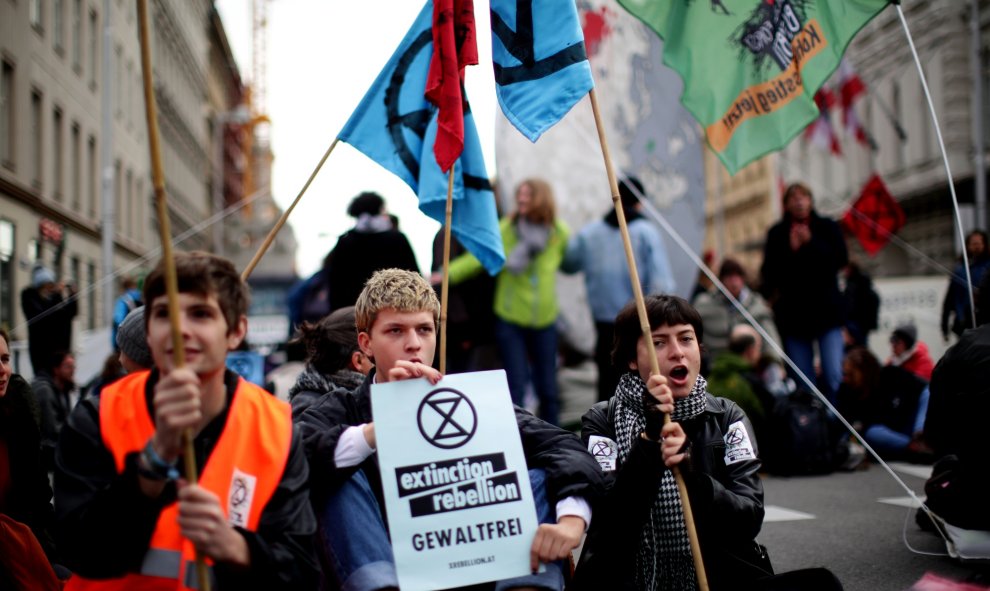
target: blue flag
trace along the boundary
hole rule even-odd
[[[449,175],[441,171],[432,152],[436,136],[438,110],[424,95],[433,48],[432,35],[433,2],[429,0],[411,28],[339,134],[339,139],[348,143],[399,177],[418,194],[420,211],[443,224]],[[488,179],[473,116],[467,108],[464,123],[464,151],[454,165],[455,186],[451,230],[459,242],[478,259],[490,274],[495,275],[503,266],[505,259],[493,192]]]
[[[491,0],[492,50],[497,96],[505,116],[525,137],[534,142],[548,129],[559,121],[594,85],[584,45],[584,39],[574,0],[537,1],[533,0]]]

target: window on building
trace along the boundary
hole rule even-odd
[[[90,11],[89,16],[89,80],[90,88],[95,90],[97,85],[98,60],[99,48],[99,29],[97,13],[94,11]]]
[[[96,304],[98,297],[98,289],[96,283],[96,265],[91,259],[87,265],[87,281],[86,285],[88,289],[87,314],[87,328],[94,331],[96,327]]]
[[[906,121],[904,116],[901,86],[899,82],[896,78],[892,80],[891,99],[891,108],[896,118],[896,121]],[[897,157],[896,164],[897,169],[900,170],[905,167],[907,160],[906,142],[902,142],[898,141],[896,153]]]
[[[39,31],[43,30],[42,20],[43,22],[43,0],[29,0],[29,18],[32,26]]]
[[[64,193],[64,180],[63,176],[64,166],[63,123],[63,112],[58,106],[53,109],[52,149],[53,169],[53,195],[56,200],[61,201]]]
[[[138,174],[135,191],[136,197],[134,205],[136,216],[136,226],[138,230],[138,234],[137,238],[143,242],[148,228],[147,224],[146,209],[147,200],[144,191],[143,181]]]
[[[40,189],[42,185],[43,169],[42,163],[43,159],[42,140],[43,118],[43,97],[40,90],[34,89],[31,95],[31,129],[29,137],[30,147],[30,171],[30,178],[33,186]]]
[[[131,169],[126,170],[126,179],[125,183],[126,197],[123,208],[120,215],[124,223],[124,234],[129,237],[134,237],[132,213],[134,199],[133,188],[133,173]]]
[[[71,127],[71,161],[72,173],[71,198],[70,200],[73,211],[78,212],[80,211],[82,188],[81,138],[81,132],[79,124],[74,122]]]
[[[122,47],[118,45],[115,52],[115,59],[116,73],[114,98],[115,104],[115,113],[117,120],[121,119],[122,111],[123,86],[125,82],[123,75]]]
[[[100,179],[96,146],[96,140],[94,136],[90,134],[87,145],[87,165],[89,177],[89,182],[87,206],[87,214],[91,219],[95,219],[96,215],[96,207],[99,183]]]
[[[70,282],[77,287],[77,290],[82,287],[81,282],[81,262],[78,256],[72,256],[70,259]]]
[[[82,47],[82,0],[73,0],[72,11],[72,64],[74,69],[77,73],[81,73]]]
[[[0,164],[13,168],[14,124],[14,110],[13,99],[14,69],[12,64],[3,60],[0,72]]]
[[[15,257],[15,225],[8,220],[0,219],[0,327],[8,330],[12,327],[14,311],[14,290],[13,277]]]
[[[122,229],[121,215],[123,198],[122,191],[122,166],[120,160],[116,160],[114,166],[114,205],[115,209],[114,216],[114,223],[116,232],[120,233]]]
[[[133,73],[134,67],[133,62],[129,60],[126,67],[126,77],[125,81],[126,85],[126,102],[125,106],[126,114],[126,119],[129,126],[133,124],[134,117],[133,116],[134,111],[133,102],[134,89],[135,85],[132,83],[133,79]]]
[[[64,50],[65,40],[64,7],[64,0],[53,0],[53,42],[55,51],[61,54]]]

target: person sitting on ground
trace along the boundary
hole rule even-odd
[[[604,446],[614,452],[598,461],[611,489],[596,509],[596,518],[584,546],[574,579],[575,589],[694,589],[697,578],[672,467],[679,466],[687,488],[711,590],[753,588],[756,580],[772,574],[765,556],[755,540],[764,519],[763,489],[758,472],[761,465],[749,420],[737,404],[708,392],[706,379],[699,374],[704,329],[700,315],[685,299],[668,295],[648,295],[645,304],[654,346],[643,339],[635,303],[630,303],[617,315],[613,363],[627,369],[612,399],[595,404],[582,419],[582,438],[588,447]],[[653,354],[660,369],[660,375],[649,375]],[[663,426],[662,413],[670,414],[671,422]]]
[[[748,323],[739,310],[718,290],[701,292],[692,303],[702,318],[706,336],[705,346],[713,357],[728,350],[732,331],[735,326]],[[721,265],[719,272],[719,279],[725,286],[727,290],[754,318],[774,341],[781,343],[773,318],[772,312],[761,295],[748,287],[747,273],[744,267],[734,259],[726,258]],[[761,339],[761,352],[768,352]]]
[[[130,312],[121,324],[118,330],[117,341],[117,348],[120,352],[119,361],[125,372],[130,373],[150,369],[155,365],[147,340],[145,314],[145,306],[140,306]]]
[[[373,366],[369,358],[363,353],[358,345],[354,307],[349,306],[335,311],[317,323],[303,323],[300,327],[300,340],[304,343],[307,354],[306,367],[288,393],[293,410],[293,415],[297,417],[310,406],[323,397],[342,390],[341,395],[352,392],[359,387]]]
[[[908,324],[897,327],[891,335],[890,340],[892,355],[887,361],[888,365],[898,366],[916,375],[925,382],[929,382],[934,368],[934,363],[929,353],[927,345],[917,338],[917,330],[914,325]]]
[[[29,383],[19,375],[13,373],[8,335],[0,328],[0,589],[41,588],[44,583],[55,584],[56,575],[52,568],[57,559],[53,535],[54,515],[51,503],[52,493],[47,473],[41,461],[40,413]],[[24,579],[39,587],[22,587]]]
[[[721,396],[738,404],[752,423],[756,439],[759,443],[765,435],[768,416],[773,409],[775,397],[766,387],[760,374],[761,364],[766,363],[761,353],[762,338],[754,328],[747,324],[740,324],[733,327],[729,342],[729,349],[715,357],[708,380],[710,391],[718,392]]]
[[[928,507],[953,526],[974,530],[990,531],[990,505],[986,501],[990,483],[990,457],[985,450],[986,419],[990,414],[990,273],[986,273],[980,285],[976,302],[979,327],[964,332],[957,343],[947,350],[934,369],[930,384],[931,396],[924,427],[927,441],[932,447],[936,459],[932,475],[925,487]]]
[[[889,365],[881,367],[875,356],[864,347],[856,347],[847,352],[843,365],[843,380],[840,386],[838,410],[882,457],[905,459],[925,460],[930,451],[925,443],[923,429],[929,398],[928,384],[916,375],[900,367]]]
[[[398,584],[384,511],[383,491],[377,463],[375,426],[371,405],[371,384],[419,378],[436,383],[443,377],[433,368],[440,304],[430,284],[418,274],[398,269],[386,269],[373,275],[358,298],[355,311],[358,342],[362,352],[376,364],[356,392],[337,391],[322,398],[295,419],[305,439],[320,526],[326,577],[345,590],[395,589]],[[531,561],[535,572],[539,562],[548,563],[546,572],[499,582],[498,589],[563,589],[563,574],[557,561],[567,557],[578,544],[591,518],[591,506],[604,490],[600,469],[576,436],[539,419],[518,407],[514,408],[541,524],[531,545]]]
[[[76,401],[77,395],[74,381],[75,369],[75,357],[67,351],[56,351],[49,358],[49,362],[44,371],[36,375],[32,381],[31,386],[41,412],[42,458],[44,465],[49,472],[54,469],[54,454],[59,435]]]
[[[195,579],[195,555],[203,557],[218,589],[312,589],[317,582],[313,536],[317,527],[309,500],[308,469],[300,438],[293,430],[290,406],[226,369],[226,354],[240,344],[247,331],[248,288],[230,261],[204,252],[176,253],[174,260],[178,282],[178,322],[184,345],[184,366],[177,367],[173,358],[173,343],[163,261],[151,273],[144,284],[145,326],[155,368],[130,374],[105,388],[100,396],[85,398],[73,412],[63,432],[56,454],[55,497],[58,548],[66,563],[76,574],[65,589],[113,589],[188,588]],[[195,485],[178,476],[184,430],[191,430],[198,481]]]

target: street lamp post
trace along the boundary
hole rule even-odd
[[[224,150],[224,131],[227,124],[243,124],[250,121],[250,115],[246,106],[238,105],[234,110],[215,114],[213,130],[214,158],[212,192],[212,201],[215,214],[225,210],[223,195],[225,165]],[[218,256],[224,256],[223,220],[219,219],[214,222],[212,232],[214,251]]]

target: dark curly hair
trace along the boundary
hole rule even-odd
[[[644,297],[644,302],[651,330],[664,325],[670,326],[684,324],[693,326],[700,348],[703,342],[703,323],[700,315],[694,307],[681,297],[664,294],[655,294]],[[631,361],[636,360],[636,347],[642,333],[635,302],[631,301],[616,315],[611,357],[613,366],[621,370],[625,369]]]

